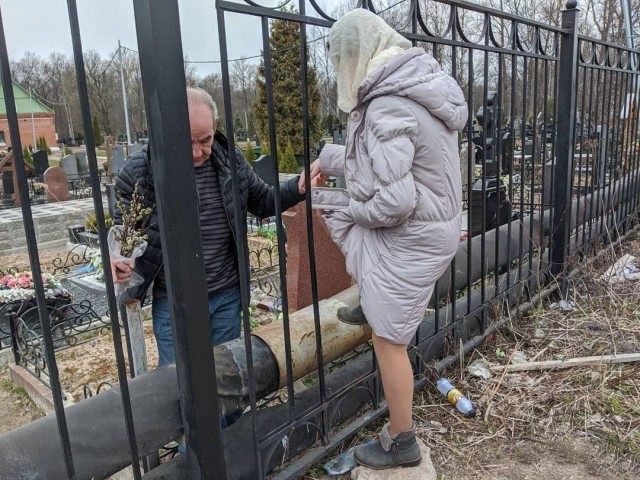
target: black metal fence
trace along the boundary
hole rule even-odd
[[[56,444],[32,454],[31,466],[56,478],[103,478],[129,463],[135,479],[171,468],[173,461],[158,467],[146,457],[184,433],[187,450],[181,457],[186,478],[296,478],[314,462],[386,412],[374,356],[365,343],[334,357],[324,326],[331,311],[319,303],[316,252],[310,198],[305,203],[312,307],[291,315],[287,290],[287,261],[280,201],[276,194],[277,249],[269,251],[269,268],[242,254],[238,256],[240,272],[259,272],[261,281],[270,279],[282,315],[280,352],[272,351],[252,330],[249,274],[241,280],[244,338],[215,349],[211,350],[197,206],[191,157],[177,0],[134,0],[135,13],[165,266],[177,353],[177,388],[173,371],[159,370],[132,380],[130,391],[111,272],[105,271],[110,316],[119,374],[118,395],[106,393],[86,401],[84,409],[64,410],[54,352],[56,337],[45,298],[20,144],[14,145],[41,331],[43,349],[57,414],[38,425],[45,432],[56,431]],[[561,26],[555,27],[457,0],[436,2],[448,10],[442,25],[434,27],[426,12],[429,2],[405,0],[377,12],[403,19],[396,28],[415,44],[432,53],[463,88],[471,110],[461,141],[461,167],[465,172],[465,236],[447,274],[439,280],[430,307],[410,349],[417,387],[425,385],[462,342],[466,351],[483,340],[504,311],[525,305],[539,292],[557,288],[565,294],[570,266],[635,229],[639,200],[637,89],[640,76],[638,52],[578,35],[578,5],[571,0],[561,14]],[[334,20],[312,0],[271,8],[249,0],[234,2],[217,0],[227,134],[234,153],[227,41],[231,15],[250,15],[260,20],[271,155],[279,157],[273,83],[273,62],[282,52],[272,50],[269,39],[272,22],[288,22],[297,26],[300,61],[304,166],[308,173],[311,157],[309,97],[316,86],[308,83],[308,44],[321,39]],[[67,0],[78,82],[103,260],[109,261],[104,220],[75,0]],[[94,421],[120,425],[114,438],[91,438],[89,447],[80,419],[98,403],[122,405]],[[301,393],[294,384],[300,372],[298,343],[309,337],[305,389]],[[3,84],[12,138],[19,138],[15,106],[9,81]],[[240,421],[221,432],[220,414],[231,411],[229,405],[247,410]],[[3,29],[0,21],[2,79],[11,78]],[[29,445],[18,430],[10,440],[28,456]],[[243,232],[241,202],[235,201],[235,232]],[[140,404],[146,391],[155,391],[154,409]],[[231,161],[233,195],[238,199],[237,164]],[[237,252],[245,252],[246,237],[236,234]],[[237,376],[216,375],[216,368],[227,374],[231,356]],[[97,448],[110,452],[99,460],[89,454]],[[360,5],[376,12],[376,3],[365,0]],[[0,468],[9,468],[0,448]],[[301,338],[300,324],[311,325]]]
[[[81,199],[92,198],[92,193],[91,176],[87,174],[77,175],[68,179],[68,184],[69,196],[66,200],[77,200]],[[27,179],[29,195],[29,201],[31,205],[40,205],[53,202],[64,201],[57,199],[49,199],[47,192],[47,186],[43,176],[32,177]],[[7,193],[3,192],[0,196],[0,210],[6,209],[17,208],[17,204],[14,198],[14,192]],[[98,177],[101,186],[103,179],[103,173],[99,172]]]

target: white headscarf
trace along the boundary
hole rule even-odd
[[[345,15],[333,25],[329,33],[328,49],[330,58],[337,75],[338,103],[339,108],[348,114],[357,105],[357,92],[364,78],[376,68],[386,63],[393,57],[412,47],[412,43],[400,35],[375,14],[365,9],[355,9]]]

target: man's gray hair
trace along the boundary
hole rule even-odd
[[[198,87],[187,87],[187,98],[189,104],[198,105],[203,105],[208,106],[211,110],[213,116],[214,124],[217,120],[218,116],[218,112],[217,107],[215,103],[210,94],[203,89]]]

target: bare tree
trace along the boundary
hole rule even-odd
[[[230,80],[232,86],[240,99],[239,105],[233,110],[240,113],[246,123],[247,134],[250,136],[255,135],[255,129],[252,129],[253,122],[249,122],[249,118],[253,116],[252,106],[255,102],[256,96],[256,80],[258,72],[258,66],[251,63],[244,55],[239,60],[235,60],[231,68]]]

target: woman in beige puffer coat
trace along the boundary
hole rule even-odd
[[[345,176],[348,192],[320,188],[313,192],[314,204],[325,211],[325,220],[333,239],[345,255],[348,271],[359,286],[362,310],[373,331],[373,343],[379,364],[391,421],[383,429],[379,442],[357,448],[355,456],[359,463],[378,469],[399,465],[411,465],[420,462],[420,451],[413,432],[412,414],[413,374],[406,350],[423,318],[436,281],[446,270],[457,249],[461,225],[461,186],[457,132],[463,129],[468,119],[468,112],[463,93],[453,78],[443,72],[433,57],[420,48],[415,48],[377,16],[367,10],[355,9],[336,22],[329,33],[328,51],[337,75],[339,108],[349,114],[346,146],[326,145],[320,155],[320,169],[324,175]]]

